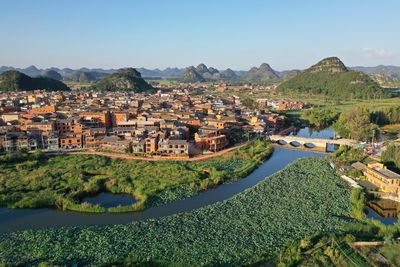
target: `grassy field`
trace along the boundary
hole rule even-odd
[[[204,161],[195,162],[171,161],[151,161],[112,159],[105,157],[93,155],[71,155],[47,156],[42,153],[0,156],[0,206],[15,208],[57,207],[61,209],[92,212],[102,212],[106,209],[80,202],[84,197],[105,191],[116,193],[124,193],[134,195],[137,201],[134,205],[109,210],[114,212],[119,211],[133,211],[146,208],[148,204],[163,203],[187,197],[227,181],[231,181],[246,176],[271,155],[273,148],[267,141],[253,141],[248,145],[229,152],[221,156]]]
[[[194,211],[156,219],[135,222],[123,225],[80,227],[18,232],[0,235],[0,260],[6,263],[22,265],[43,262],[66,265],[77,263],[81,265],[109,265],[117,262],[121,264],[138,264],[143,263],[147,266],[237,266],[248,265],[275,259],[281,248],[290,240],[298,240],[321,233],[336,233],[347,223],[351,207],[349,200],[350,190],[345,182],[333,173],[328,161],[321,158],[305,158],[297,161],[267,179],[227,200]]]
[[[382,131],[388,134],[395,135],[399,133],[400,133],[400,124],[389,124],[391,125],[386,125],[381,128]]]
[[[225,92],[210,91],[209,93],[216,95],[227,96],[237,95],[242,98],[249,98],[253,99],[262,98],[289,98],[302,101],[310,104],[314,106],[318,106],[324,108],[333,108],[342,111],[346,109],[352,108],[356,106],[363,106],[373,110],[381,109],[387,107],[400,105],[400,97],[395,97],[376,100],[377,99],[365,100],[359,100],[361,99],[353,100],[340,99],[336,100],[323,96],[319,95],[301,94],[278,94],[273,91],[260,91],[254,92],[250,90],[242,90],[238,92],[227,91]],[[300,111],[292,111],[295,112],[302,112]]]
[[[380,252],[393,264],[396,266],[400,266],[400,243],[397,243],[393,244],[387,244],[380,248]]]
[[[93,84],[89,83],[73,82],[74,81],[62,81],[69,87],[89,87]]]

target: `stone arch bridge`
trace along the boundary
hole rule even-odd
[[[350,146],[352,147],[357,145],[358,143],[357,141],[349,139],[328,139],[310,138],[294,136],[270,135],[270,140],[276,143],[283,145],[289,145],[295,148],[302,149],[312,149],[314,148],[318,150],[322,150],[326,152],[328,145],[334,145],[338,147],[342,145]]]

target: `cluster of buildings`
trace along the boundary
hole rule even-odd
[[[0,152],[12,152],[24,149],[31,151],[40,149],[50,151],[81,149],[103,150],[164,157],[185,157],[197,153],[218,151],[237,141],[237,132],[247,132],[255,134],[273,133],[283,127],[286,118],[267,109],[258,113],[243,106],[239,97],[216,97],[198,94],[197,90],[193,91],[179,88],[162,90],[153,95],[118,92],[109,93],[85,91],[57,92],[47,92],[43,91],[6,93],[0,94]]]
[[[305,103],[301,101],[289,99],[278,99],[258,98],[260,99],[256,99],[256,102],[260,108],[270,108],[276,110],[299,110],[303,109],[307,107]]]
[[[372,183],[377,189],[381,192],[387,193],[392,195],[400,200],[400,175],[388,169],[381,163],[375,162],[369,163],[366,165],[362,163],[358,162],[351,165],[356,169],[362,171],[364,176],[367,178],[368,182]]]

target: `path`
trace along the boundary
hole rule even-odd
[[[242,147],[246,146],[248,144],[247,142],[245,143],[238,144],[230,148],[225,149],[211,154],[201,155],[195,156],[191,158],[180,158],[156,157],[158,158],[152,157],[134,156],[122,153],[122,154],[113,153],[96,151],[87,151],[71,152],[67,151],[64,153],[69,154],[75,154],[96,155],[103,156],[111,158],[119,158],[129,160],[136,160],[159,161],[196,161],[205,160],[216,157],[220,156],[233,150]]]

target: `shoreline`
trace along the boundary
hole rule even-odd
[[[43,229],[54,227],[86,225],[107,225],[131,222],[157,218],[189,211],[207,206],[212,204],[229,198],[257,184],[266,177],[270,176],[283,169],[292,162],[301,158],[314,157],[324,157],[322,153],[291,150],[283,148],[275,150],[271,157],[248,175],[243,178],[228,182],[207,190],[186,198],[170,201],[161,205],[156,205],[139,212],[119,213],[87,213],[68,211],[63,211],[52,209],[14,209],[0,208],[0,227],[8,232],[26,229]],[[23,226],[29,222],[29,228]]]
[[[106,192],[116,194],[125,193],[123,192],[113,192],[107,187],[95,192],[90,192],[86,194],[76,203],[72,200],[65,198],[62,203],[62,207],[58,204],[35,207],[29,209],[35,209],[48,208],[64,212],[69,211],[89,214],[120,213],[133,213],[143,211],[153,207],[192,197],[227,183],[243,179],[249,175],[262,164],[270,158],[274,151],[272,144],[266,141],[262,140],[258,142],[261,142],[265,148],[256,154],[251,156],[247,150],[255,147],[258,141],[252,141],[232,148],[228,150],[221,151],[222,153],[203,160],[212,160],[218,156],[222,156],[221,161],[227,163],[232,160],[235,160],[236,155],[234,153],[227,158],[223,156],[237,149],[246,148],[239,155],[239,159],[242,160],[244,165],[237,167],[230,173],[223,169],[222,170],[216,169],[216,166],[211,166],[209,171],[206,165],[195,165],[197,161],[187,163],[190,169],[189,174],[197,177],[194,181],[188,180],[181,184],[177,183],[169,188],[163,189],[153,195],[138,191],[133,183],[131,185],[132,192],[126,193],[133,196],[138,201],[131,205],[119,205],[106,209],[99,205],[86,204],[83,200],[84,198],[92,195]],[[207,179],[199,177],[202,168],[207,170]],[[15,210],[22,209],[27,209],[24,207],[9,208]],[[205,187],[201,184],[208,179]],[[107,157],[104,155],[95,155],[99,157]],[[218,176],[218,180],[214,180],[214,176]],[[196,183],[193,188],[191,183]],[[161,167],[167,167],[162,164]],[[76,154],[68,154],[71,155],[78,155]],[[170,197],[165,198],[166,195]]]

